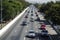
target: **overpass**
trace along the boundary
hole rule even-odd
[[[38,9],[32,5],[28,7],[21,13],[8,24],[2,29],[1,28],[0,35],[0,40],[52,40],[52,37],[50,35],[55,35],[57,35],[56,31],[51,27],[52,26],[48,24],[50,23],[47,23],[46,19],[44,19],[44,15],[43,17],[42,13],[38,12]],[[47,29],[49,33],[49,35],[50,33],[49,38],[45,39],[47,38],[42,38],[42,37],[35,39],[30,39],[25,37],[25,36],[29,30],[33,29],[34,31],[39,33],[40,31],[38,28],[42,25],[39,23],[43,22],[46,23],[46,27],[47,25],[46,29]],[[39,22],[35,21],[35,19],[37,19],[35,12],[36,13],[37,13],[39,18],[40,18],[41,21]],[[32,17],[34,19],[34,22],[29,21],[31,20]],[[22,26],[23,22],[27,22],[26,23],[25,27],[23,24]],[[28,18],[25,18],[25,16],[28,16]],[[34,16],[31,15],[32,13],[33,15]]]

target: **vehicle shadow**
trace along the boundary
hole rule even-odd
[[[48,34],[48,36],[40,36],[42,35],[38,33],[37,38],[38,36],[39,40],[60,40],[60,35],[57,34],[53,35]]]
[[[26,26],[28,24],[21,24],[21,26]]]
[[[44,20],[40,20],[40,22],[42,22],[47,25],[51,25],[50,24],[48,21]]]
[[[58,34],[54,34],[56,35],[50,35],[52,39],[53,40],[60,40],[60,35]]]

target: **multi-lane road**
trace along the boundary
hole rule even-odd
[[[5,36],[2,40],[52,40],[51,36],[50,36],[46,38],[40,37],[33,39],[27,38],[24,36],[28,33],[26,32],[29,32],[29,30],[33,30],[38,33],[41,31],[38,29],[41,25],[40,22],[34,20],[38,19],[37,18],[36,14],[34,13],[38,13],[36,8],[32,6],[30,6],[30,8],[26,11],[24,15],[21,19],[15,26],[10,33]],[[26,25],[22,25],[24,21],[25,23],[26,21]],[[31,22],[31,18],[33,18],[33,22]],[[25,18],[26,15],[28,18]],[[31,15],[32,13],[33,15],[34,16]]]

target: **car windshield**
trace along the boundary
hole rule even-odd
[[[47,33],[49,31],[43,31],[41,32],[46,32]]]
[[[33,32],[28,32],[31,33],[35,33]]]

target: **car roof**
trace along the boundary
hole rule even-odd
[[[32,31],[34,32],[34,30],[29,30],[29,32]]]
[[[43,22],[42,25],[45,25]]]
[[[49,32],[47,30],[43,30],[40,32]]]

